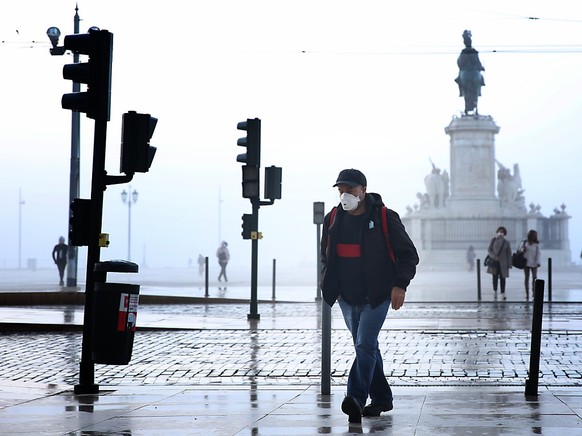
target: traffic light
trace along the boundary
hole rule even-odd
[[[132,174],[138,172],[148,172],[155,155],[156,148],[150,145],[150,140],[157,124],[157,119],[148,114],[141,114],[134,111],[130,111],[122,115],[122,131],[121,160],[120,171],[126,174]]]
[[[265,168],[265,184],[264,197],[271,200],[281,199],[282,184],[282,168],[280,167],[271,166]]]
[[[72,201],[70,206],[71,210],[69,230],[69,240],[71,245],[76,246],[85,246],[89,245],[90,239],[90,228],[91,206],[91,200],[77,198]]]
[[[247,121],[240,122],[236,125],[238,130],[243,130],[247,132],[247,137],[239,138],[236,144],[247,148],[246,153],[240,154],[237,157],[237,161],[252,166],[260,167],[261,130],[261,120],[257,118],[253,119],[247,119]]]
[[[325,211],[324,208],[324,202],[314,202],[313,205],[313,220],[314,224],[318,224],[319,225],[324,224]]]
[[[63,79],[73,80],[73,82],[87,84],[87,91],[64,94],[62,98],[62,108],[86,113],[88,117],[96,120],[109,121],[110,117],[111,75],[112,52],[113,46],[113,34],[105,30],[90,29],[88,34],[81,34],[67,35],[64,40],[64,48],[75,53],[89,55],[89,63],[82,63],[68,64],[63,67]]]
[[[253,230],[253,215],[251,214],[243,214],[242,217],[242,230],[241,234],[244,240],[245,239],[251,239],[251,234]]]
[[[255,166],[245,165],[242,168],[242,194],[243,198],[259,198],[259,167]]]

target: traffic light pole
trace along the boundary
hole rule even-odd
[[[74,387],[75,394],[95,394],[99,393],[99,387],[94,381],[94,363],[92,354],[94,338],[94,289],[95,277],[94,266],[100,259],[99,237],[101,233],[104,191],[106,187],[106,176],[105,167],[107,120],[95,120],[94,145],[91,193],[91,200],[90,239],[88,247],[86,275],[85,303],[84,312],[83,335],[79,379],[79,384]]]
[[[259,198],[251,198],[252,206],[253,227],[256,237],[251,240],[252,249],[251,258],[251,291],[250,312],[247,317],[247,319],[259,320],[260,316],[258,313],[258,240],[259,242],[258,233],[258,223],[260,202]]]
[[[80,113],[73,110],[72,115],[71,150],[70,175],[69,204],[71,204],[73,200],[79,197],[80,189]],[[66,287],[77,287],[78,258],[78,248],[72,244],[69,236]],[[73,92],[80,92],[80,83],[73,82]],[[79,59],[79,55],[75,52],[74,57],[74,62],[78,63]],[[76,22],[76,33],[78,33],[78,22]],[[69,210],[69,221],[71,216]]]

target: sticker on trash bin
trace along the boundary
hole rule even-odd
[[[132,294],[122,293],[120,297],[120,302],[118,318],[117,331],[136,331],[136,322],[139,294]]]

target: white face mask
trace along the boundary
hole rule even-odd
[[[342,208],[346,211],[351,211],[356,209],[357,208],[360,201],[360,198],[349,193],[344,192],[340,196],[340,201],[342,205]]]

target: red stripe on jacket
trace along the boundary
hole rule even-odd
[[[339,242],[336,246],[336,252],[339,257],[350,258],[356,258],[361,256],[360,244],[339,244]]]

